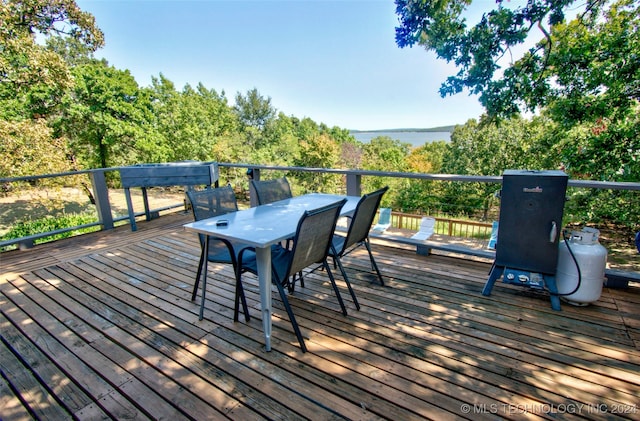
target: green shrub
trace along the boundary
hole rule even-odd
[[[85,213],[67,214],[55,217],[49,216],[34,220],[22,221],[16,224],[4,235],[0,237],[0,241],[4,241],[46,232],[88,224],[96,221],[96,216],[94,212],[83,212]],[[82,228],[37,239],[33,243],[38,244],[48,242],[81,234],[100,230],[100,226],[91,226],[93,227]],[[7,251],[10,247],[8,246],[1,249],[0,251]]]

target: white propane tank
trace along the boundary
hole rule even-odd
[[[575,262],[564,239],[560,242],[556,278],[557,287],[562,299],[573,305],[587,305],[598,300],[601,294],[604,282],[607,253],[607,249],[598,242],[600,232],[596,229],[586,227],[579,231],[573,231],[568,241],[571,251],[575,257]],[[580,285],[578,286],[579,277],[576,265],[576,260],[580,269]]]

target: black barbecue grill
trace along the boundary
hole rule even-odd
[[[561,230],[568,176],[562,171],[505,170],[502,180],[501,200],[496,257],[482,293],[486,296],[490,295],[495,282],[502,276],[504,283],[521,285],[537,289],[545,289],[549,291],[553,310],[560,310],[560,302],[555,280],[558,257],[558,247]]]

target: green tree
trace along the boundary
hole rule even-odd
[[[466,175],[500,175],[507,169],[546,169],[550,165],[556,169],[560,165],[556,158],[555,164],[551,159],[549,153],[540,147],[544,134],[544,128],[549,122],[542,118],[527,120],[520,117],[514,117],[508,120],[496,121],[485,118],[479,122],[473,119],[461,126],[457,126],[452,133],[449,147],[443,158],[442,172]],[[470,215],[482,209],[484,219],[494,201],[494,193],[499,187],[490,183],[458,183],[446,183],[445,196],[442,203],[447,203],[450,212]]]
[[[302,140],[300,147],[300,155],[294,162],[295,166],[315,168],[323,168],[327,169],[334,168],[339,156],[339,147],[335,141],[328,135],[323,133],[314,135],[309,138]],[[341,180],[339,176],[333,174],[301,172],[295,175],[302,186],[304,191],[309,192],[336,192]]]
[[[530,0],[522,7],[513,8],[508,2],[498,0],[494,9],[486,12],[474,26],[468,28],[466,11],[472,0],[419,1],[413,0],[395,0],[401,24],[396,29],[396,43],[402,47],[419,44],[436,53],[439,58],[454,62],[459,69],[457,74],[448,78],[439,91],[443,95],[454,94],[466,89],[478,95],[490,115],[513,115],[524,107],[532,110],[544,105],[567,91],[578,92],[584,84],[584,68],[608,67],[620,61],[627,62],[619,72],[631,77],[616,80],[631,89],[618,91],[615,95],[638,98],[637,75],[637,61],[627,54],[637,54],[637,3],[632,0],[600,1],[579,2],[575,0]],[[513,48],[525,42],[535,29],[539,31],[541,40],[520,58],[512,62],[502,71],[500,60],[506,55],[513,54]],[[573,54],[566,54],[566,42],[578,46],[588,33],[594,42],[572,50]],[[582,6],[570,23],[566,24],[566,16]]]
[[[9,119],[39,117],[47,115],[58,105],[65,91],[72,86],[73,80],[64,59],[55,51],[37,41],[55,37],[71,38],[81,43],[90,51],[94,51],[103,45],[103,34],[96,26],[93,16],[80,10],[74,0],[49,0],[17,1],[9,0],[0,2],[0,81],[0,102],[4,117]]]
[[[407,171],[406,159],[410,151],[410,144],[401,142],[399,140],[393,139],[387,136],[379,136],[374,138],[368,143],[364,145],[364,168],[369,170],[388,171]]]
[[[249,163],[261,164],[261,162],[253,159],[252,157],[255,150],[251,148],[246,144],[244,135],[238,132],[237,132],[217,138],[218,140],[212,149],[212,159],[221,162],[234,162],[251,164]]]
[[[291,166],[295,160],[300,159],[300,139],[297,135],[296,125],[298,124],[299,120],[291,116],[287,116],[283,113],[279,113],[277,117],[268,122],[257,145],[261,153],[259,162],[268,163],[275,165]]]
[[[76,82],[74,89],[66,99],[64,112],[56,125],[61,132],[68,135],[71,147],[82,166],[86,168],[100,168],[123,165],[138,162],[150,162],[167,159],[168,148],[163,146],[160,138],[151,123],[150,108],[150,99],[148,93],[140,89],[129,71],[118,70],[102,61],[95,60],[87,64],[78,66],[73,69]]]
[[[437,211],[441,210],[440,197],[442,194],[442,183],[437,181],[421,180],[408,180],[408,186],[400,191],[397,196],[397,205],[405,212],[414,212],[426,214],[432,214]],[[409,172],[428,173],[440,173],[443,165],[444,157],[449,147],[448,142],[442,141],[430,142],[412,150],[406,160],[409,168]]]
[[[235,106],[234,108],[243,127],[251,127],[263,130],[267,123],[275,117],[277,110],[272,106],[270,97],[264,98],[255,87],[247,92],[245,96],[238,92],[235,98]]]
[[[474,119],[469,120],[464,125],[456,126],[451,135],[450,147],[444,157],[442,171],[447,173],[477,175],[501,175],[505,169],[543,169],[549,163],[538,149],[545,127],[548,123],[545,119],[539,118],[527,120],[517,116],[507,120],[495,121],[485,118],[479,122]]]
[[[46,40],[47,48],[60,56],[70,68],[82,64],[86,64],[94,59],[94,53],[91,47],[74,38],[66,37],[51,37]]]
[[[518,114],[522,110],[541,111],[556,124],[550,127],[554,131],[546,146],[561,153],[564,166],[571,175],[610,180],[637,180],[640,173],[640,148],[638,137],[638,116],[640,112],[640,3],[636,0],[600,0],[581,3],[573,0],[530,0],[522,7],[513,7],[507,2],[498,0],[495,9],[486,12],[475,26],[467,26],[465,11],[471,0],[395,0],[401,23],[396,30],[396,42],[401,47],[419,44],[436,53],[438,57],[455,63],[459,71],[444,82],[440,90],[442,96],[458,93],[465,89],[479,96],[490,117],[506,117]],[[529,37],[534,37],[534,31],[539,31],[539,41],[523,55],[502,68],[504,58]]]
[[[442,168],[445,154],[448,148],[448,143],[444,141],[435,141],[426,143],[423,145],[412,150],[407,158],[407,164],[410,172],[433,173],[440,173]]]
[[[213,152],[215,144],[219,141],[219,137],[229,135],[237,130],[237,119],[228,104],[225,96],[207,88],[200,83],[195,89],[187,84],[181,92],[177,92],[172,82],[160,74],[159,78],[152,78],[153,112],[157,120],[158,130],[163,136],[169,149],[168,160],[172,161],[193,160],[208,161],[213,159]]]
[[[340,158],[337,163],[338,167],[343,168],[356,169],[361,168],[363,155],[363,143],[356,140],[356,138],[352,135],[348,129],[344,129],[336,126],[330,128],[323,124],[322,124],[319,129],[324,133],[326,133],[337,142],[340,147]]]
[[[320,127],[323,132],[324,132],[331,136],[335,140],[340,143],[350,142],[351,143],[355,143],[356,141],[355,137],[351,134],[350,130],[338,127],[339,126],[334,126],[330,128],[322,123]]]
[[[397,139],[393,139],[387,136],[378,136],[363,145],[362,168],[368,170],[406,172],[408,169],[407,160],[410,150],[410,144],[401,142]],[[383,204],[386,206],[397,202],[397,195],[408,186],[408,180],[388,177],[375,177],[363,179],[363,191],[368,192],[376,190],[386,185],[390,186],[390,190],[383,196]]]
[[[614,3],[594,22],[592,27],[581,25],[576,21],[558,24],[554,29],[551,41],[553,47],[549,55],[550,64],[554,66],[558,84],[552,89],[554,96],[547,108],[547,113],[557,124],[552,133],[553,141],[571,177],[623,181],[640,181],[640,9],[637,2],[619,1]]]
[[[67,156],[68,152],[67,145],[64,139],[52,136],[51,129],[43,118],[35,121],[27,120],[16,122],[5,121],[0,119],[0,167],[0,177],[16,177],[20,176],[64,172],[69,169]]]
[[[81,11],[73,0],[43,0],[21,1],[5,0],[0,3],[0,113],[2,146],[0,150],[3,176],[14,176],[38,174],[45,172],[61,172],[72,169],[72,162],[67,159],[68,151],[65,138],[56,136],[49,126],[50,121],[58,114],[63,96],[73,85],[73,78],[65,59],[52,44],[53,40],[59,40],[58,45],[66,42],[82,45],[87,53],[92,52],[103,45],[103,35],[90,14]]]

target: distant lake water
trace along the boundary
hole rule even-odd
[[[450,132],[431,132],[409,131],[375,131],[371,132],[363,131],[350,133],[360,142],[367,143],[376,137],[385,136],[410,144],[415,147],[423,146],[424,144],[439,140],[450,141]]]

